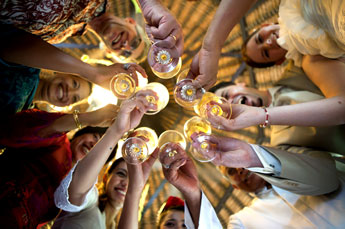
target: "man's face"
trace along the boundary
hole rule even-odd
[[[235,188],[248,192],[257,192],[259,191],[266,185],[266,181],[254,173],[253,173],[246,169],[240,168],[227,168],[227,175],[230,179],[230,181],[234,188]]]
[[[215,91],[215,94],[218,96],[224,97],[227,101],[233,104],[243,104],[251,106],[260,107],[264,105],[263,103],[263,99],[260,93],[259,94],[260,91],[254,88],[246,87],[242,84],[235,84],[237,85],[232,85],[221,88]]]
[[[91,150],[93,146],[97,143],[101,136],[97,133],[86,133],[82,135],[77,137],[71,141],[71,150],[73,155],[74,161],[77,161],[81,159]]]
[[[79,77],[67,74],[58,73],[53,77],[47,78],[44,83],[41,90],[42,98],[46,101],[53,105],[62,107],[67,106],[84,99],[88,97],[91,93],[91,88],[89,82]]]
[[[278,45],[277,40],[279,37],[279,32],[280,26],[276,24],[268,24],[270,25],[265,25],[258,30],[249,40],[247,44],[247,56],[253,61],[257,63],[262,63],[279,62],[285,59],[286,50],[282,48]]]
[[[106,14],[102,16],[101,23],[97,23],[97,25],[94,29],[101,38],[105,44],[107,48],[119,56],[129,57],[133,58],[137,58],[141,54],[145,47],[145,43],[138,31],[136,23],[134,19],[130,18],[121,18],[110,14]]]

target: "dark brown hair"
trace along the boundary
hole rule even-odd
[[[253,33],[248,36],[242,45],[241,50],[242,60],[248,65],[255,68],[265,68],[270,67],[275,65],[275,62],[262,63],[258,63],[252,60],[247,54],[247,44],[249,41],[260,29],[258,29],[253,32]]]
[[[111,165],[106,171],[104,176],[105,176],[106,179],[103,179],[102,183],[99,188],[99,202],[98,206],[101,212],[103,212],[105,208],[108,198],[108,197],[106,193],[106,185],[107,179],[112,173],[118,165],[122,162],[124,162],[124,159],[121,157],[114,161]],[[114,150],[115,152],[116,148],[116,146]]]

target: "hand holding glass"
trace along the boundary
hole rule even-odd
[[[187,108],[191,108],[198,103],[201,98],[205,92],[205,89],[201,87],[201,85],[195,81],[191,79],[186,79],[189,69],[186,69],[180,73],[178,79],[177,78],[177,83],[174,88],[174,97],[176,102],[183,107]]]
[[[201,162],[207,162],[212,161],[215,157],[215,145],[209,141],[208,135],[210,135],[212,130],[211,126],[208,121],[204,119],[197,116],[195,116],[186,121],[184,125],[184,134],[188,141],[193,142],[190,152],[195,159]]]
[[[187,158],[187,156],[185,152],[186,145],[186,141],[184,137],[180,132],[173,130],[167,130],[160,135],[158,141],[158,145],[160,149],[159,158],[160,161],[164,168],[170,168],[170,165],[174,162],[180,159]]]
[[[122,147],[122,154],[127,163],[134,164],[139,164],[145,161],[148,157],[154,150],[156,147],[158,142],[158,138],[154,130],[151,129],[146,127],[142,127],[135,130],[131,133],[128,136]]]
[[[142,89],[136,93],[135,98],[138,99],[142,99],[145,105],[149,108],[147,112],[145,114],[149,115],[153,115],[158,113],[160,111],[166,107],[169,101],[169,92],[165,86],[159,83],[155,82],[151,83],[147,85]]]
[[[174,46],[171,42],[165,41],[158,41],[151,45],[148,55],[148,62],[154,74],[160,78],[164,79],[168,79],[173,77],[180,71],[182,63],[182,61],[180,57],[177,49],[175,45]]]
[[[198,104],[194,107],[195,112],[201,117],[205,119],[208,119],[209,114],[217,116],[221,116],[227,119],[230,119],[232,114],[232,109],[231,104],[226,101],[226,99],[219,97],[212,93],[208,92],[206,92],[202,97]]]

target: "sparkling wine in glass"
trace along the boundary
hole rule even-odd
[[[208,117],[208,113],[211,113],[212,115],[221,116],[227,119],[231,118],[232,111],[231,104],[226,101],[226,99],[219,97],[214,94],[210,92],[206,92],[202,97],[198,104],[194,107],[195,112],[201,117],[207,119]]]
[[[187,108],[191,108],[198,103],[201,98],[205,92],[206,92],[204,88],[202,88],[200,84],[195,81],[191,79],[186,79],[189,70],[187,69],[180,73],[178,79],[177,78],[177,83],[174,88],[174,97],[176,102],[183,107]]]
[[[160,78],[164,79],[168,79],[174,77],[180,70],[182,65],[182,61],[180,57],[179,56],[178,51],[175,45],[174,46],[171,42],[165,41],[158,41],[153,44],[152,45],[148,53],[148,62],[154,74]]]
[[[125,142],[123,143],[122,148],[122,153],[123,157],[128,163],[133,164],[139,164],[145,161],[148,157],[154,150],[156,147],[158,142],[158,138],[157,135],[154,130],[151,129],[146,127],[142,127],[135,130],[131,133],[128,136]]]
[[[135,81],[129,74],[125,73],[119,73],[112,78],[110,82],[110,88],[113,94],[119,99],[126,99],[130,97],[134,94],[136,89],[136,85]]]
[[[143,88],[136,93],[136,98],[144,100],[145,104],[147,104],[149,108],[149,110],[144,114],[152,115],[156,114],[160,111],[164,109],[167,105],[169,101],[169,92],[167,88],[162,84],[155,82],[147,84],[144,88]]]
[[[206,120],[198,116],[194,116],[185,122],[184,127],[184,134],[188,142],[192,143],[193,141],[197,148],[190,144],[190,152],[195,159],[201,162],[208,162],[213,160],[215,156],[215,150],[214,150],[216,145],[210,142],[207,136],[211,134],[212,130],[210,123]]]
[[[180,159],[187,158],[187,156],[185,152],[186,146],[186,141],[183,135],[179,132],[175,130],[167,130],[160,135],[158,141],[158,145],[160,149],[159,158],[159,159],[161,163],[165,168],[169,168],[173,162],[174,162]]]

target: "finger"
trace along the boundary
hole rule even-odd
[[[196,55],[195,55],[190,66],[190,69],[186,78],[193,79],[198,78],[196,77],[200,74],[199,69],[199,53]]]
[[[159,152],[159,148],[157,147],[152,153],[148,159],[147,160],[147,164],[151,165],[151,167],[156,160],[157,160]]]
[[[133,68],[141,74],[144,78],[148,78],[148,77],[145,71],[141,66],[137,65],[133,65]]]
[[[185,165],[187,161],[186,158],[183,158],[179,159],[171,163],[169,169],[173,170],[177,170],[181,167]]]
[[[170,19],[168,20],[170,21],[164,22],[159,24],[158,28],[156,27],[151,26],[151,33],[155,39],[163,40],[167,38],[172,32],[175,27],[176,29],[176,23],[172,22],[174,20]]]

